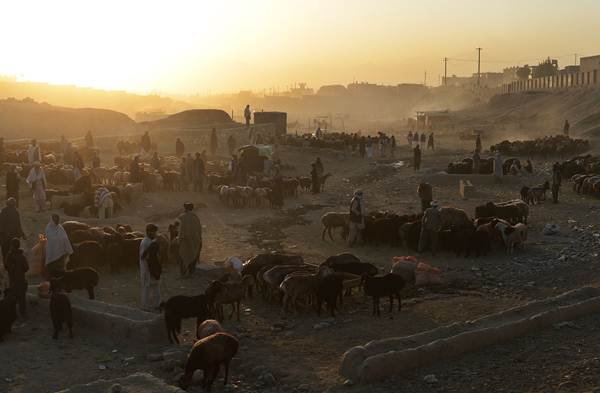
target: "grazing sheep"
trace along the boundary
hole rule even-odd
[[[99,275],[97,271],[89,267],[83,267],[70,270],[66,270],[59,276],[54,278],[60,284],[60,288],[64,289],[66,292],[70,292],[74,289],[86,289],[88,292],[89,299],[95,299],[94,291],[94,287],[98,285],[99,279]]]
[[[380,297],[389,296],[390,305],[389,312],[392,312],[393,306],[393,297],[396,296],[398,301],[398,311],[401,311],[401,298],[400,294],[405,285],[405,282],[402,276],[392,273],[388,273],[383,276],[377,277],[370,277],[365,274],[364,289],[365,294],[373,298],[373,315],[380,316],[380,310],[379,303]]]
[[[529,190],[527,200],[524,202],[529,202],[533,205],[538,204],[542,201],[546,201],[546,193],[550,188],[549,182],[547,181],[542,184],[533,187]]]
[[[327,232],[332,242],[333,240],[332,233],[332,229],[338,228],[342,228],[342,238],[346,239],[348,233],[349,219],[349,213],[335,212],[329,212],[324,214],[321,218],[321,222],[323,227],[322,234],[322,240],[325,240],[325,232]]]
[[[210,392],[213,383],[217,376],[222,364],[225,370],[224,383],[226,386],[229,372],[229,365],[231,360],[236,354],[238,350],[239,344],[238,340],[233,336],[227,333],[219,332],[196,342],[189,353],[185,366],[185,372],[179,382],[180,388],[187,389],[190,385],[195,370],[203,370],[203,379],[202,386],[206,391]]]
[[[506,252],[509,254],[513,254],[515,246],[518,245],[522,246],[524,249],[524,244],[527,239],[527,227],[525,224],[519,223],[514,226],[506,225],[502,223],[496,223],[496,229],[500,231],[504,240],[506,247]]]
[[[228,304],[232,304],[232,309],[229,318],[231,319],[235,311],[237,310],[237,321],[240,322],[240,306],[244,291],[244,285],[240,282],[230,282],[224,283],[220,281],[213,281],[205,291],[206,299],[212,314],[216,316],[218,320],[224,320],[223,309],[223,305]]]
[[[4,290],[4,298],[0,302],[0,341],[3,341],[3,334],[11,333],[13,324],[17,318],[17,313],[16,309],[17,305],[17,300],[14,294],[9,290]]]
[[[195,296],[189,296],[179,295],[171,297],[165,302],[160,303],[160,309],[164,311],[165,324],[168,336],[169,342],[179,344],[179,340],[178,335],[181,331],[181,319],[196,317],[197,321],[197,325],[208,318],[209,313],[207,300],[205,294]]]
[[[62,330],[63,324],[66,324],[69,330],[69,337],[73,339],[72,325],[73,327],[72,318],[72,312],[70,300],[66,294],[62,291],[62,287],[60,281],[53,278],[50,282],[50,290],[51,294],[50,301],[50,311],[54,332],[52,338],[57,340],[58,336],[58,332]]]
[[[225,332],[219,322],[213,319],[209,319],[204,321],[197,325],[196,332],[196,337],[198,341],[212,335],[221,332]]]

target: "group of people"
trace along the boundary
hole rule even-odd
[[[427,142],[427,149],[435,150],[434,132],[432,132],[428,135],[423,131],[419,137],[419,132],[415,131],[416,132],[409,131],[406,138],[408,143],[409,147],[413,148],[413,144],[425,146]]]

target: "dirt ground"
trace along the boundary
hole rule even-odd
[[[349,386],[338,376],[339,358],[350,347],[385,337],[408,335],[457,321],[465,321],[535,299],[600,281],[598,200],[573,193],[568,182],[564,182],[560,204],[545,203],[531,208],[528,247],[509,257],[499,248],[485,258],[457,258],[449,253],[422,257],[448,274],[462,275],[476,285],[470,290],[438,294],[424,289],[404,299],[402,312],[383,310],[381,318],[371,317],[370,300],[357,293],[345,301],[344,310],[334,319],[308,311],[283,316],[277,304],[270,304],[257,297],[245,302],[240,323],[228,319],[223,326],[240,338],[241,348],[233,363],[231,383],[225,389],[218,383],[214,391],[264,392],[428,392],[493,391],[514,392],[589,391],[600,382],[596,372],[599,362],[596,349],[599,342],[598,317],[594,316],[478,352],[453,361],[447,361],[368,386]],[[282,161],[290,166],[285,175],[308,175],[311,160],[320,155],[326,171],[332,173],[323,194],[315,195],[301,191],[297,197],[286,199],[283,210],[264,208],[229,209],[221,205],[214,193],[161,192],[146,194],[110,222],[130,223],[140,231],[147,222],[154,222],[163,230],[181,211],[182,202],[189,200],[202,207],[197,210],[204,226],[203,264],[235,256],[245,259],[262,251],[281,250],[302,254],[307,262],[320,263],[328,256],[349,250],[339,236],[322,242],[320,216],[327,211],[346,211],[353,189],[362,188],[367,210],[388,210],[400,213],[416,212],[419,208],[415,190],[422,177],[444,170],[448,162],[468,155],[465,149],[443,147],[436,152],[424,151],[422,171],[415,173],[409,164],[396,169],[389,164],[410,158],[408,147],[400,148],[394,159],[368,161],[332,151],[284,147],[277,149]],[[106,333],[103,337],[75,328],[75,339],[51,340],[51,322],[35,312],[35,305],[30,305],[30,319],[17,321],[12,332],[0,346],[0,392],[50,392],[100,378],[115,378],[143,370],[171,382],[177,373],[145,359],[148,353],[169,349],[167,339],[150,348],[134,347]],[[459,207],[474,215],[474,207],[482,201],[515,199],[522,184],[535,185],[548,177],[553,159],[534,159],[535,175],[497,185],[477,185],[477,198],[461,200],[457,186],[434,186],[434,198],[443,204]],[[103,270],[97,294],[98,300],[139,307],[138,271],[132,270],[113,275]],[[179,279],[177,267],[170,264],[164,274],[161,288],[163,299],[178,294],[196,294],[202,292],[212,277],[200,271],[191,279]],[[21,212],[29,247],[48,221],[48,213],[36,214],[23,186]],[[389,269],[392,256],[413,254],[404,248],[361,246],[350,250],[364,260]],[[540,232],[546,223],[560,224],[561,234],[546,237]],[[184,340],[188,346],[194,337],[192,320],[185,322]],[[423,377],[434,373],[437,383],[423,382]],[[195,385],[188,391],[199,392],[201,387]]]

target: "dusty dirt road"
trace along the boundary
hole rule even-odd
[[[574,194],[565,182],[560,205],[548,203],[531,208],[528,248],[510,257],[498,249],[484,258],[457,258],[446,252],[435,258],[424,255],[425,260],[449,273],[463,276],[476,290],[441,294],[424,290],[404,299],[402,312],[389,314],[384,310],[380,319],[371,317],[370,301],[358,293],[345,301],[344,310],[334,319],[319,317],[309,310],[284,317],[277,306],[255,298],[244,303],[241,323],[227,320],[223,326],[241,338],[241,348],[233,364],[231,384],[224,390],[246,392],[376,392],[422,392],[495,391],[518,392],[576,391],[593,386],[598,379],[592,372],[598,365],[594,349],[600,340],[595,316],[576,322],[573,326],[552,329],[452,361],[445,362],[368,386],[345,386],[337,373],[341,354],[350,347],[385,337],[407,335],[453,322],[468,320],[537,298],[547,296],[599,281],[598,200]],[[314,157],[321,156],[327,172],[333,173],[323,194],[314,195],[301,191],[298,197],[287,199],[283,210],[263,208],[233,209],[223,207],[213,193],[147,193],[110,222],[130,223],[139,231],[146,222],[154,222],[164,231],[179,213],[183,202],[189,200],[205,207],[198,209],[204,228],[203,262],[219,261],[233,255],[245,259],[259,252],[281,250],[302,254],[307,262],[318,263],[328,256],[349,250],[338,236],[334,242],[321,240],[320,216],[327,211],[346,211],[353,189],[362,188],[367,210],[389,210],[404,214],[419,210],[415,189],[422,176],[445,169],[447,163],[465,155],[463,151],[449,149],[424,153],[422,170],[415,174],[410,166],[395,168],[388,164],[399,160],[366,161],[331,151],[282,147],[279,152],[283,162],[294,167],[283,172],[287,175],[307,175]],[[165,370],[161,364],[147,361],[145,355],[169,348],[167,338],[152,348],[133,347],[107,334],[102,337],[75,328],[75,339],[51,340],[51,322],[37,315],[32,304],[29,320],[16,322],[14,331],[0,346],[0,392],[53,392],[77,383],[126,375],[136,371],[145,371],[171,382],[180,370]],[[534,160],[536,174],[510,183],[478,187],[477,199],[460,200],[457,184],[450,187],[434,186],[434,198],[443,204],[464,208],[471,216],[480,201],[516,199],[521,184],[535,185],[547,177],[552,160]],[[137,271],[131,270],[114,275],[102,270],[97,298],[101,300],[138,307],[139,301]],[[193,279],[180,280],[176,266],[167,266],[162,285],[163,298],[178,294],[198,294],[213,278],[199,271]],[[391,266],[391,256],[413,254],[404,248],[362,246],[351,249],[358,257],[384,268]],[[23,191],[22,213],[29,246],[48,221],[48,215],[32,213],[32,203]],[[542,226],[551,222],[561,225],[561,233],[556,236],[541,235]],[[187,320],[184,336],[187,347],[192,342],[193,323]],[[437,383],[423,382],[423,376],[435,373]],[[396,155],[399,159],[411,157],[405,146]],[[199,385],[189,391],[200,392]],[[223,391],[219,383],[214,390]]]

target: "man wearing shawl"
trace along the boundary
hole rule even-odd
[[[0,212],[0,245],[3,261],[6,265],[6,260],[8,253],[11,239],[16,238],[26,238],[22,228],[20,216],[16,206],[16,200],[13,198],[8,198],[6,205]]]
[[[60,218],[58,214],[52,214],[50,222],[46,225],[45,234],[47,241],[45,251],[45,265],[49,278],[57,275],[65,270],[67,256],[71,255],[73,251],[70,241],[64,229],[60,224]]]
[[[30,165],[41,161],[41,154],[39,145],[37,145],[37,140],[33,139],[28,147],[27,153],[28,161]]]
[[[146,235],[140,244],[139,252],[140,262],[141,305],[143,310],[150,311],[158,310],[161,301],[160,286],[160,279],[156,279],[152,276],[148,262],[148,250],[155,240],[158,228],[153,224],[147,224],[146,229]],[[153,293],[153,302],[150,302],[150,297],[152,291]]]
[[[194,205],[187,201],[184,205],[185,212],[177,218],[180,223],[179,242],[179,254],[180,272],[182,277],[187,275],[190,276],[194,274],[196,263],[198,262],[202,246],[202,228],[200,220],[197,215],[193,212]]]
[[[37,160],[33,165],[26,180],[32,190],[34,194],[33,197],[36,203],[38,212],[44,211],[45,208],[46,196],[45,190],[46,186],[46,180],[44,172],[39,162]]]

